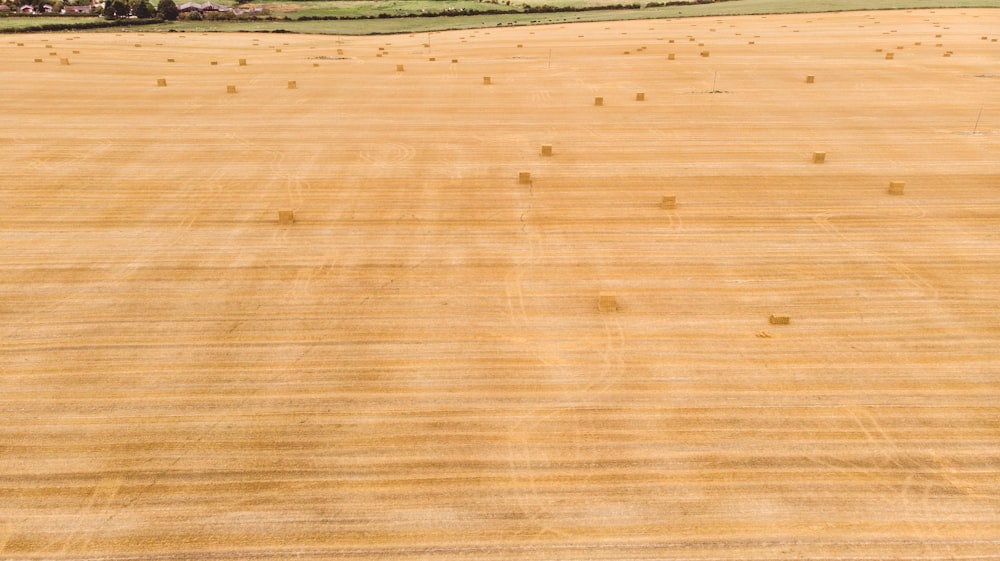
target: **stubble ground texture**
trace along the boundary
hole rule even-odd
[[[506,560],[733,559],[986,559],[1000,552],[1000,291],[1000,45],[1000,12],[966,9],[641,21],[374,37],[220,34],[18,35],[0,43],[0,190],[5,214],[0,224],[0,557],[7,559],[487,559]],[[598,311],[601,293],[614,295],[617,311]],[[906,182],[903,195],[887,194],[890,181]],[[294,223],[278,223],[278,210],[293,210]],[[788,325],[771,325],[771,314],[789,316]]]

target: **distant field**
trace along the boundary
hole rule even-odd
[[[92,21],[96,18],[79,18],[72,20],[64,17],[52,16],[33,16],[29,17],[21,16],[8,16],[6,17],[0,17],[0,31],[5,31],[16,30],[51,24],[68,23],[78,21]]]
[[[339,1],[322,0],[318,1],[286,1],[261,3],[278,19],[273,21],[201,21],[166,23],[141,28],[148,31],[239,32],[262,32],[285,31],[298,33],[352,35],[405,33],[520,25],[712,16],[799,13],[895,9],[946,8],[1000,8],[1000,0],[829,0],[821,1],[799,0],[736,0],[725,2],[631,9],[571,11],[559,12],[492,14],[428,17],[407,17],[412,15],[426,13],[442,13],[446,10],[487,11],[518,9],[525,5],[540,6],[545,5],[575,10],[605,5],[630,4],[630,0],[535,0],[488,3],[465,0],[450,2],[427,0],[370,1],[352,0]],[[0,31],[14,31],[47,24],[68,23],[65,17],[0,17]],[[339,20],[315,20],[310,18],[360,18]],[[381,13],[392,17],[378,18]],[[649,0],[637,2],[646,6]],[[94,21],[88,18],[80,21]]]

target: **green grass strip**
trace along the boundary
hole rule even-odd
[[[145,26],[146,31],[233,32],[282,32],[314,34],[359,35],[410,33],[509,26],[692,17],[806,13],[873,10],[975,8],[1000,8],[999,0],[731,0],[713,3],[617,10],[594,10],[540,13],[490,14],[426,17],[400,17],[330,20],[309,20],[283,19],[268,21],[204,21],[157,23]],[[0,32],[48,31],[48,26],[26,24],[32,21],[48,24],[65,18],[36,18],[18,17],[0,17]],[[323,16],[325,12],[317,7],[307,10],[304,14],[312,17]],[[66,30],[88,30],[90,26],[83,24],[79,26],[60,28]],[[579,7],[592,7],[594,3],[580,0]],[[111,29],[119,27],[112,22],[89,20],[111,24]],[[99,26],[95,31],[110,30],[103,25]],[[450,3],[434,2],[446,6]]]

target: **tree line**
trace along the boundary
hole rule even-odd
[[[103,13],[105,19],[112,20],[126,18],[133,16],[140,19],[155,18],[170,21],[177,20],[180,12],[174,0],[159,0],[155,8],[149,0],[107,0]]]

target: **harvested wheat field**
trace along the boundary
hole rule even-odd
[[[367,37],[169,33],[16,35],[0,43],[0,189],[6,213],[0,227],[0,557],[11,560],[324,559],[502,560],[993,559],[1000,557],[1000,38],[1000,11],[971,9],[644,21]]]

